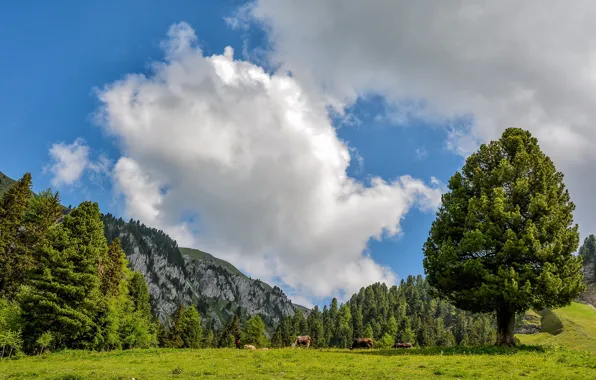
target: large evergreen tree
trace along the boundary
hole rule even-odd
[[[107,245],[103,232],[98,203],[84,202],[65,217],[61,223],[48,231],[47,241],[34,252],[37,265],[31,275],[30,286],[24,290],[21,299],[21,307],[26,318],[23,334],[30,347],[42,333],[49,331],[54,335],[57,347],[82,348],[93,348],[100,334],[97,320],[101,297],[98,272],[100,259],[106,257]]]
[[[29,268],[32,262],[28,248],[23,240],[23,235],[27,231],[20,231],[23,224],[23,220],[32,194],[31,189],[31,175],[27,172],[22,178],[11,186],[3,195],[0,199],[0,297],[8,299],[14,299],[24,281],[24,275]]]
[[[481,146],[479,150],[468,158],[461,172],[457,172],[449,181],[449,192],[443,195],[442,202],[424,248],[424,265],[428,281],[439,293],[460,308],[476,312],[496,312],[498,333],[497,345],[514,345],[514,314],[531,308],[558,307],[567,305],[583,291],[584,287],[580,273],[581,259],[573,255],[578,245],[579,237],[572,213],[575,207],[563,183],[563,174],[557,171],[552,161],[541,151],[537,141],[528,131],[512,128],[505,131],[500,139]]]

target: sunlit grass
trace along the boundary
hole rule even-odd
[[[593,306],[579,303],[572,303],[570,306],[558,309],[543,315],[543,332],[531,335],[517,335],[521,342],[525,344],[540,345],[558,345],[569,349],[590,351],[596,353],[596,310]]]
[[[151,349],[100,353],[72,351],[51,354],[44,357],[29,357],[18,360],[0,362],[0,374],[8,379],[135,379],[139,380],[158,379],[230,378],[245,379],[305,379],[364,378],[368,379],[391,378],[425,379],[438,377],[453,378],[476,378],[507,379],[520,376],[539,379],[579,379],[594,378],[596,371],[596,356],[592,354],[539,347],[504,348],[486,347],[472,348],[459,347],[446,349],[442,348],[403,350],[364,350],[356,351],[342,350],[288,349],[261,351],[237,350],[233,349],[199,350]]]

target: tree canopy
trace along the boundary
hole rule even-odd
[[[584,290],[581,273],[581,259],[573,254],[579,245],[578,227],[573,222],[574,205],[563,182],[563,174],[557,171],[551,159],[542,152],[536,139],[527,131],[515,128],[506,129],[500,139],[483,145],[467,159],[461,171],[454,174],[448,184],[449,192],[443,195],[441,205],[424,246],[424,266],[429,283],[441,295],[460,308],[475,312],[497,312],[497,343],[501,345],[514,345],[513,331],[515,314],[531,308],[558,307],[567,305]]]

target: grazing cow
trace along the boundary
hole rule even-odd
[[[297,336],[295,341],[292,345],[293,347],[302,345],[304,344],[308,349],[311,343],[311,339],[310,336]]]
[[[244,349],[256,350],[256,347],[253,345],[245,344],[244,347]]]
[[[413,347],[412,344],[408,343],[395,343],[393,347],[394,348],[404,348],[408,349]]]
[[[349,349],[360,348],[373,348],[373,340],[370,338],[355,338],[351,348]]]

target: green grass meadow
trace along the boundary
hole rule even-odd
[[[567,307],[552,311],[540,311],[543,332],[535,335],[517,335],[523,345],[516,348],[474,347],[433,348],[404,350],[392,350],[284,349],[258,350],[216,349],[188,350],[170,349],[152,349],[106,352],[66,351],[34,357],[0,361],[0,379],[42,379],[65,380],[90,379],[206,379],[210,378],[243,379],[415,379],[505,379],[517,378],[538,379],[596,379],[596,309],[589,305],[574,303]]]
[[[239,379],[330,379],[343,378],[366,379],[420,379],[439,378],[470,379],[474,378],[505,379],[520,377],[532,379],[596,379],[596,355],[586,352],[576,352],[562,349],[533,347],[523,347],[515,349],[499,349],[490,347],[472,348],[351,351],[347,350],[283,349],[263,351],[224,349],[190,350],[160,349],[135,350],[100,353],[73,351],[0,362],[0,371],[2,379],[135,379],[139,380],[162,379],[234,378]]]

